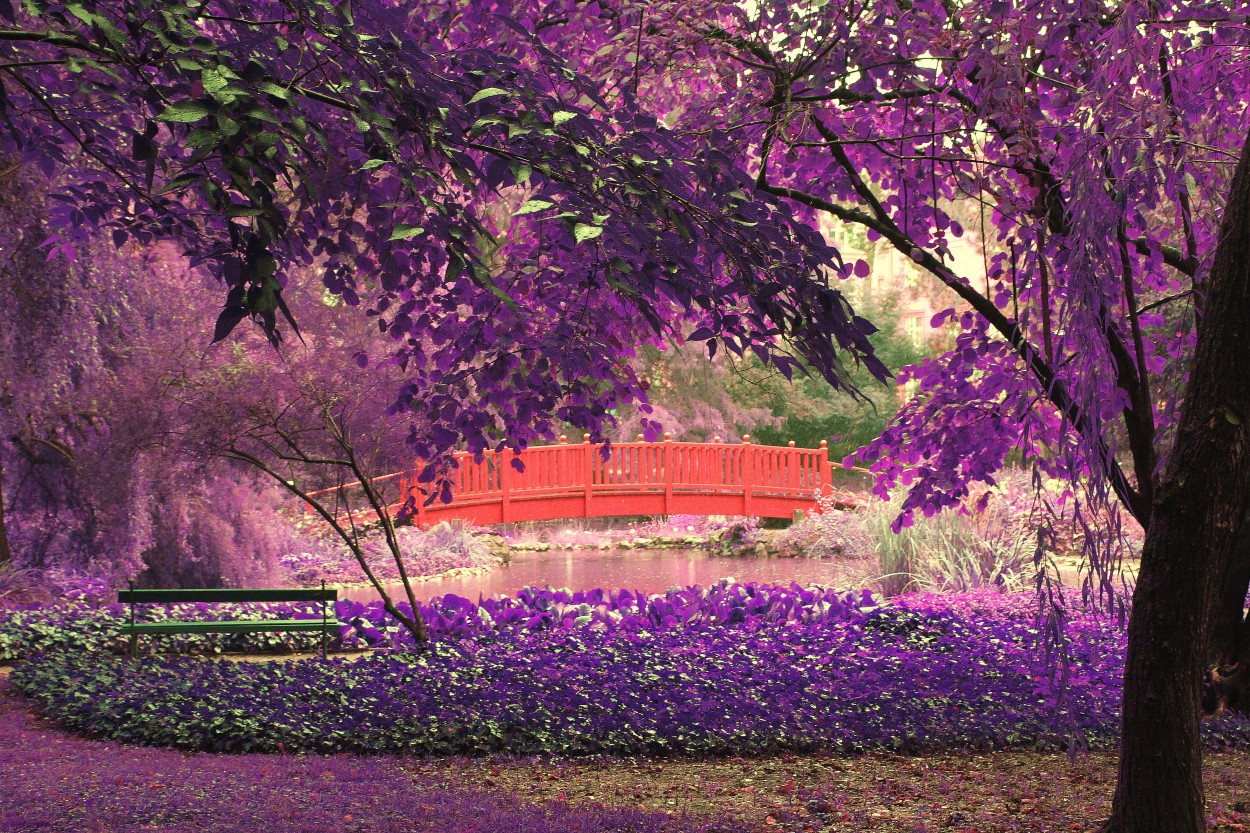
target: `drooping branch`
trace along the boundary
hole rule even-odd
[[[1037,348],[1030,343],[1017,323],[1008,319],[991,301],[972,288],[971,283],[957,275],[944,262],[915,245],[894,223],[851,165],[852,179],[861,198],[875,206],[877,216],[845,207],[792,188],[764,184],[762,189],[829,213],[846,221],[857,223],[875,231],[901,251],[910,253],[913,259],[968,304],[1005,338],[1036,380],[1046,397],[1083,437],[1092,438],[1102,465],[1106,466],[1113,491],[1134,517],[1143,524],[1148,521],[1150,507],[1129,481],[1119,463],[1111,453],[1105,438],[1090,423],[1084,412]]]

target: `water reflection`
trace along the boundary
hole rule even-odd
[[[604,550],[569,550],[538,552],[515,552],[511,562],[486,575],[446,578],[414,585],[417,598],[423,600],[450,593],[476,600],[478,596],[513,595],[525,585],[565,587],[572,589],[621,588],[648,593],[661,592],[674,585],[708,585],[722,578],[733,576],[736,580],[786,584],[795,581],[801,584],[814,583],[838,586],[848,577],[845,564],[831,560],[788,558],[726,558],[710,556],[706,551],[695,549],[608,549]],[[340,590],[340,597],[365,600],[377,598],[375,591],[367,587]],[[387,590],[402,599],[402,588],[396,583]]]

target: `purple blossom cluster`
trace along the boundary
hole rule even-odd
[[[780,586],[722,580],[706,588],[694,585],[649,595],[634,591],[578,590],[525,587],[514,597],[491,597],[474,602],[452,594],[434,598],[427,604],[418,603],[432,639],[480,638],[512,633],[585,628],[597,631],[638,631],[691,627],[827,624],[863,618],[878,605],[870,591],[840,592],[817,586]],[[338,603],[338,615],[345,624],[341,638],[345,647],[368,646],[413,647],[410,633],[396,624],[383,610],[381,601],[367,603],[347,600]],[[400,611],[408,614],[410,608],[401,602]]]
[[[648,628],[642,615],[622,619],[629,627],[580,627],[570,612],[593,600],[607,607],[614,594],[529,593],[491,616],[505,622],[511,610],[531,612],[483,634],[439,640],[418,652],[376,652],[356,660],[240,663],[176,656],[133,661],[80,651],[39,654],[13,670],[12,683],[36,702],[45,715],[79,732],[139,743],[218,751],[379,752],[413,754],[549,753],[554,754],[744,754],[790,749],[852,752],[880,748],[912,752],[940,748],[1063,747],[1070,744],[1107,745],[1116,739],[1124,639],[1115,624],[1092,616],[1074,617],[1068,626],[1065,681],[1048,661],[1027,598],[972,594],[967,597],[911,597],[891,607],[857,608],[805,622],[795,612],[795,591],[773,600],[774,588],[728,588],[716,604],[738,610],[728,599],[762,600],[763,613],[732,624],[699,618],[713,604],[689,590],[692,612],[683,621],[675,611]],[[1210,743],[1241,744],[1250,739],[1250,721],[1226,716],[1203,727]],[[651,612],[679,608],[671,596],[648,599]],[[616,605],[629,609],[635,596],[616,594]]]
[[[679,514],[651,520],[639,526],[638,530],[640,535],[663,536],[691,536],[703,539],[707,539],[723,537],[729,530],[740,529],[753,534],[760,526],[760,518],[741,516],[687,515]]]

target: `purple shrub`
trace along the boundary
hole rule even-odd
[[[524,588],[514,597],[480,599],[477,604],[451,593],[420,605],[433,639],[461,639],[517,632],[587,628],[598,631],[632,631],[733,625],[829,623],[859,618],[877,605],[870,592],[839,592],[818,586],[743,584],[722,580],[707,588],[696,585],[648,595],[623,589],[616,591]],[[343,632],[343,645],[384,645],[392,647],[412,647],[411,638],[384,613],[380,602],[339,601],[338,617],[349,626]]]
[[[872,607],[871,600],[793,588],[724,585],[707,592],[692,588],[644,598],[627,592],[526,590],[513,600],[484,600],[480,606],[452,595],[433,602],[426,614],[438,641],[418,653],[378,652],[357,660],[244,664],[173,656],[130,662],[80,650],[39,655],[15,669],[11,681],[53,719],[77,731],[135,742],[219,751],[341,751],[439,754],[500,752],[570,754],[744,754],[785,749],[854,751],[881,748],[912,752],[937,748],[1057,747],[1114,743],[1124,645],[1122,632],[1102,618],[1075,615],[1068,625],[1068,677],[1059,681],[1047,659],[1028,598],[979,593],[961,597],[905,597],[892,607]],[[1250,721],[1227,716],[1203,726],[1209,742],[1236,746],[1250,740]],[[361,640],[390,641],[383,623],[363,604],[340,612]]]
[[[864,559],[874,556],[873,541],[865,530],[861,511],[837,509],[833,496],[822,496],[818,501],[820,511],[806,513],[802,519],[788,528],[779,543],[784,550],[796,557]]]
[[[219,477],[186,491],[172,490],[158,499],[159,511],[153,512],[150,544],[143,552],[144,570],[135,578],[141,586],[165,587],[265,586],[276,581],[275,570],[280,554],[289,548],[292,539],[289,526],[279,513],[287,499],[274,489],[248,475],[231,476],[224,470]]]
[[[478,603],[450,594],[420,604],[433,639],[455,640],[530,632],[579,628],[636,631],[680,627],[743,626],[829,622],[862,616],[876,605],[870,593],[840,593],[820,587],[755,585],[722,581],[710,587],[673,588],[662,594],[646,595],[628,591],[577,591],[525,588],[515,597],[482,599]],[[115,604],[100,608],[75,604],[18,610],[0,608],[0,662],[16,660],[37,652],[66,648],[120,653],[126,647],[118,629],[129,613],[128,607]],[[262,634],[193,634],[161,637],[142,643],[164,653],[220,653],[224,651],[277,652],[317,649],[320,640],[314,635],[291,633]],[[380,602],[341,601],[336,606],[341,632],[331,646],[337,650],[379,646],[413,647],[410,634],[385,613]],[[319,614],[309,605],[271,603],[238,605],[202,604],[140,606],[136,611],[140,620],[258,618],[316,618]]]

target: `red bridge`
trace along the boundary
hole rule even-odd
[[[410,496],[415,498],[417,524],[424,527],[446,520],[460,519],[483,525],[564,518],[690,514],[791,518],[796,510],[813,511],[818,494],[832,494],[840,505],[857,505],[856,496],[833,489],[826,442],[818,450],[754,445],[744,436],[742,444],[671,442],[614,443],[605,461],[601,446],[588,442],[572,446],[562,437],[559,445],[529,448],[520,453],[495,451],[476,463],[469,453],[457,453],[450,503],[435,502],[427,507],[411,473],[398,473],[377,479],[375,485],[397,482],[398,492],[390,509],[395,512]],[[515,456],[523,460],[524,471],[517,471],[510,463]]]

